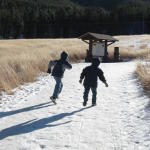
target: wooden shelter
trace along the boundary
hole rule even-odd
[[[87,61],[85,62],[91,62],[91,60],[93,57],[97,57],[92,55],[93,45],[96,43],[105,45],[104,46],[104,54],[105,55],[101,56],[98,57],[102,57],[103,61],[106,62],[108,61],[108,54],[107,47],[117,41],[118,41],[118,40],[109,35],[101,34],[94,33],[88,32],[84,34],[79,37],[79,39],[81,39],[88,44],[89,44],[89,49],[87,51],[87,56],[85,60]]]

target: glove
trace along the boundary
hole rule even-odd
[[[51,73],[51,69],[49,68],[47,71],[47,73],[51,74],[49,73]]]
[[[80,83],[82,84],[82,79],[80,79],[79,82]]]
[[[108,87],[108,85],[109,84],[105,83],[105,86]]]

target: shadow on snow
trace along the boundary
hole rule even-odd
[[[32,132],[36,130],[42,129],[48,127],[53,127],[69,123],[70,121],[65,122],[61,123],[51,124],[62,119],[68,116],[71,116],[86,109],[91,108],[91,106],[88,107],[82,108],[78,110],[68,113],[63,113],[56,115],[45,118],[40,119],[38,120],[34,119],[17,125],[13,126],[10,127],[0,131],[0,140],[1,140],[10,136],[14,136],[16,135],[28,133]]]
[[[45,102],[47,103],[44,103],[32,106],[20,109],[16,110],[14,110],[6,112],[0,112],[0,118],[1,118],[13,115],[20,113],[34,110],[43,108],[48,107],[52,105],[55,105],[53,104],[49,105],[50,102]]]

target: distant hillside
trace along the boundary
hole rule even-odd
[[[0,38],[45,38],[49,37],[53,38],[62,37],[76,37],[88,31],[93,32],[106,33],[114,35],[119,34],[131,34],[150,33],[150,0],[0,0]]]
[[[108,9],[109,7],[109,9],[117,7],[122,5],[126,5],[130,3],[135,4],[140,4],[138,3],[142,4],[140,3],[145,4],[150,3],[150,0],[72,0],[73,2],[83,6],[94,7],[102,7]]]
[[[80,4],[78,5],[93,7],[93,6],[98,7],[110,8],[116,6],[121,3],[123,3],[121,2],[125,0],[73,0],[74,2]]]

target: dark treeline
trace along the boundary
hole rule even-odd
[[[0,0],[0,38],[43,38],[72,37],[76,37],[88,31],[92,32],[103,33],[114,35],[125,34],[135,34],[150,33],[150,1],[148,0],[93,0],[31,0]]]

